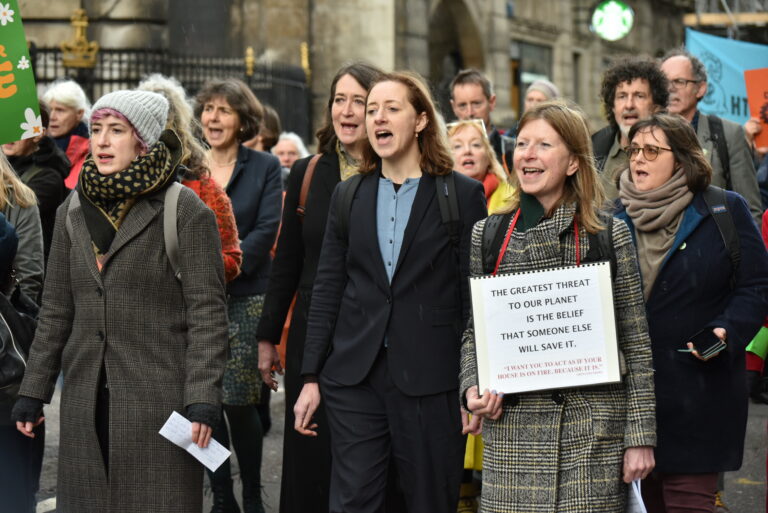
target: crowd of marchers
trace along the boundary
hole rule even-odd
[[[526,89],[524,110],[515,125],[504,131],[491,121],[496,102],[491,81],[477,69],[461,70],[450,84],[450,106],[457,120],[446,124],[423,77],[410,71],[385,71],[361,61],[343,66],[332,79],[314,156],[295,133],[281,131],[279,115],[237,78],[211,81],[192,99],[174,78],[151,74],[134,89],[110,92],[90,104],[81,86],[69,79],[53,83],[40,98],[42,135],[3,145],[0,168],[0,302],[37,324],[33,338],[23,339],[0,307],[16,355],[0,352],[0,478],[1,512],[34,513],[46,430],[44,407],[61,387],[57,512],[202,512],[204,468],[193,456],[157,433],[174,410],[187,418],[190,442],[205,449],[213,439],[235,451],[243,497],[235,497],[230,461],[209,472],[214,513],[264,512],[261,479],[263,439],[271,425],[269,398],[283,376],[286,404],[279,511],[283,513],[466,512],[626,512],[633,482],[639,482],[646,510],[653,513],[712,512],[724,507],[723,473],[741,468],[749,400],[768,397],[762,374],[768,347],[768,214],[768,148],[754,146],[762,124],[753,118],[744,127],[697,109],[707,92],[707,70],[698,58],[679,48],[660,58],[620,56],[604,72],[600,93],[608,125],[592,134],[586,115],[549,80],[536,80]],[[469,278],[561,268],[609,260],[621,380],[607,384],[559,387],[516,393],[478,388],[479,369],[488,365],[477,352]],[[23,371],[11,376],[10,356],[24,358]]]

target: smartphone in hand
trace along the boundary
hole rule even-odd
[[[693,344],[694,348],[703,359],[709,359],[717,354],[727,347],[726,343],[716,336],[711,328],[705,328],[688,339]],[[679,352],[692,352],[692,349],[678,349]]]

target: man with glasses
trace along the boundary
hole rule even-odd
[[[488,137],[499,161],[507,173],[511,171],[515,139],[505,135],[491,124],[490,113],[495,109],[496,99],[490,80],[479,71],[475,69],[466,69],[460,71],[453,79],[450,84],[451,106],[456,117],[460,120],[480,119],[486,128]]]
[[[682,48],[677,48],[667,53],[662,60],[661,69],[669,80],[669,100],[668,111],[680,115],[692,123],[703,149],[713,168],[712,185],[737,192],[745,198],[756,221],[760,226],[762,209],[755,168],[744,131],[740,125],[713,115],[702,114],[698,109],[698,104],[707,93],[707,75],[705,66],[700,60]]]
[[[656,62],[648,57],[623,56],[617,59],[604,74],[601,89],[601,95],[609,126],[593,134],[592,139],[597,168],[609,199],[614,200],[619,196],[616,184],[619,174],[630,165],[625,150],[629,142],[627,138],[630,128],[639,120],[647,118],[666,107],[669,92],[666,78]],[[646,153],[646,159],[651,160]]]

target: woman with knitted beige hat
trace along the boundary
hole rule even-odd
[[[174,410],[184,414],[191,422],[189,437],[200,447],[206,447],[219,414],[228,328],[221,248],[214,215],[189,188],[179,191],[176,220],[178,240],[178,276],[166,252],[164,230],[165,193],[175,183],[182,147],[176,134],[164,130],[169,105],[162,95],[144,91],[119,91],[107,94],[95,103],[91,117],[91,155],[84,164],[75,189],[58,211],[50,253],[40,319],[21,389],[12,416],[20,433],[33,437],[32,428],[42,422],[41,405],[50,401],[59,371],[63,372],[57,501],[58,511],[85,513],[150,511],[154,513],[202,512],[202,467],[186,452],[157,434]]]

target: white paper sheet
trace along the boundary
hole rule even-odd
[[[627,513],[648,513],[643,502],[641,492],[641,480],[635,480],[631,483],[628,495]]]
[[[617,341],[610,265],[607,261],[573,266],[492,276],[474,277],[470,279],[477,357],[479,390],[494,390],[506,393],[515,393],[620,382],[621,377]]]
[[[191,422],[177,412],[174,411],[158,433],[176,445],[184,449],[209,469],[213,472],[230,456],[231,452],[212,438],[207,448],[200,448],[192,441],[191,434]]]

